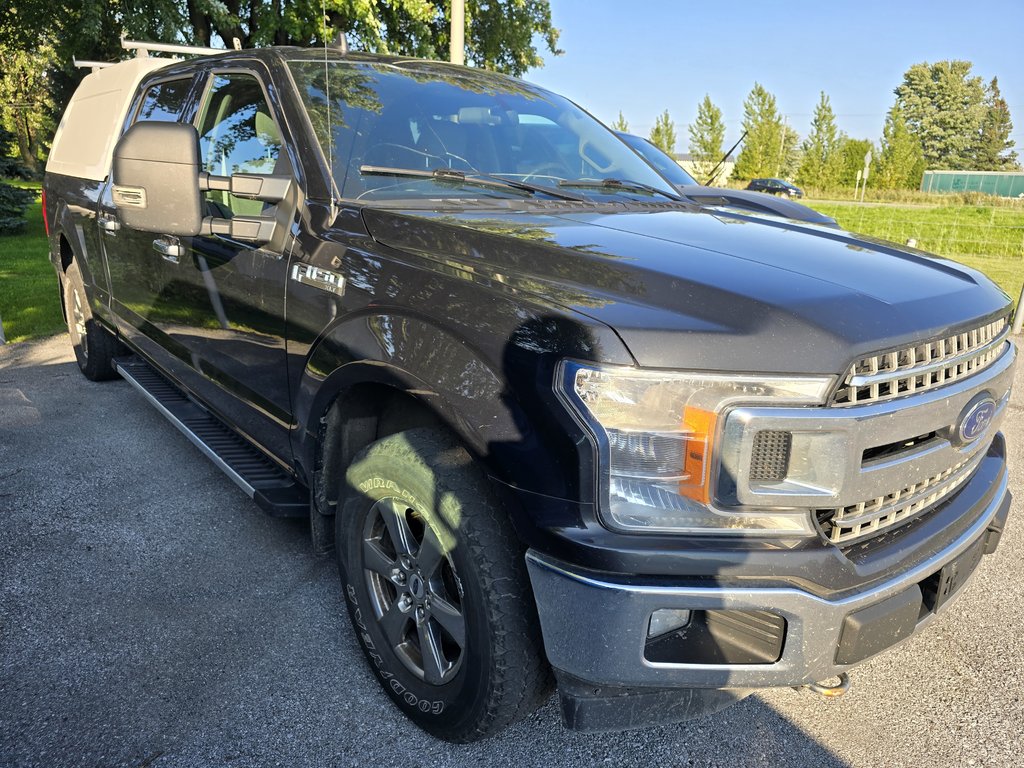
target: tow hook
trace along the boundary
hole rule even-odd
[[[851,683],[849,675],[845,672],[838,675],[839,682],[835,685],[831,685],[825,682],[820,682],[808,684],[800,687],[805,688],[826,698],[837,698],[842,696],[850,689]]]

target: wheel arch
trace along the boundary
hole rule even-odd
[[[484,469],[510,508],[514,523],[523,514],[508,487],[530,490],[553,497],[571,498],[579,493],[580,472],[572,431],[580,429],[558,405],[551,386],[556,357],[529,354],[514,366],[519,373],[510,376],[509,341],[489,354],[427,319],[413,315],[380,313],[352,316],[323,335],[307,357],[296,394],[296,458],[313,491],[314,513],[332,515],[337,504],[337,492],[346,467],[356,454],[378,438],[406,429],[428,426],[446,430],[454,436]],[[548,388],[549,402],[536,394]],[[524,377],[538,386],[523,386]]]

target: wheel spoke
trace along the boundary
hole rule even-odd
[[[405,640],[405,630],[406,624],[409,619],[409,615],[401,611],[398,605],[398,600],[395,600],[379,620],[382,630],[392,647],[396,648],[402,644]]]
[[[425,531],[424,536],[417,555],[417,562],[422,574],[423,578],[429,580],[433,577],[445,554],[444,547],[436,532],[428,525]]]
[[[395,560],[391,559],[388,555],[384,553],[376,542],[372,540],[363,540],[363,563],[365,568],[374,572],[382,576],[390,582],[393,578],[393,572],[397,565]]]
[[[377,502],[377,508],[387,528],[393,547],[398,554],[412,555],[417,547],[411,530],[405,515],[407,506],[399,500],[391,498]]]
[[[465,645],[465,619],[460,610],[443,598],[435,596],[431,598],[431,611],[432,617],[451,637],[454,642],[462,649]]]
[[[442,683],[445,670],[448,665],[443,655],[440,639],[432,621],[428,620],[421,622],[417,626],[425,681],[431,684],[438,685]]]

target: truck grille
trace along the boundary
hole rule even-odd
[[[847,406],[878,402],[935,388],[977,373],[986,368],[1004,353],[1008,345],[1009,324],[1007,316],[951,336],[863,358],[852,365],[843,383],[834,395],[832,401],[834,405]]]
[[[984,457],[986,451],[980,451],[975,455],[938,474],[892,493],[845,507],[817,510],[818,518],[822,523],[825,532],[831,542],[844,545],[878,534],[884,530],[905,522],[930,509],[951,495],[968,479]]]

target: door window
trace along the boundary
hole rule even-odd
[[[286,154],[282,152],[280,133],[258,81],[254,76],[237,73],[216,74],[200,114],[199,125],[200,147],[204,169],[214,175],[229,176],[235,173],[276,174],[288,174]],[[212,191],[205,194],[211,215],[230,218],[235,215],[261,215],[265,203],[239,198],[222,191]]]
[[[147,90],[136,116],[136,121],[156,121],[175,122],[180,114],[191,85],[191,78],[160,82],[152,86]]]

